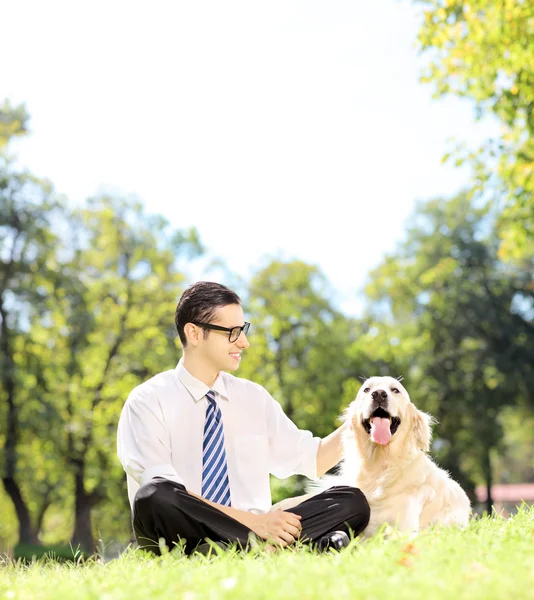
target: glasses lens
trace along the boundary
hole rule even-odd
[[[245,323],[243,327],[233,327],[229,335],[229,341],[232,343],[238,340],[238,339],[242,332],[246,335],[247,335],[250,325],[250,323],[246,322]]]

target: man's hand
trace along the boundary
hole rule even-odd
[[[247,527],[261,538],[275,544],[282,546],[286,546],[292,544],[300,535],[302,527],[300,522],[301,516],[287,511],[277,510],[257,515],[253,513],[217,504],[205,499],[198,495],[188,490],[189,494],[207,503],[235,519]]]
[[[249,515],[252,517],[247,524],[252,531],[261,538],[270,542],[281,546],[285,546],[293,544],[300,534],[302,528],[301,523],[301,516],[294,513],[278,510],[258,515]]]

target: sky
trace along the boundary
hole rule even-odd
[[[208,251],[207,259],[190,267],[190,280],[204,278],[223,282],[221,272],[204,270],[212,258],[219,259],[245,281],[271,258],[300,259],[319,268],[333,289],[332,302],[348,315],[357,315],[363,307],[362,291],[370,271],[401,241],[415,201],[452,195],[469,182],[469,172],[440,162],[455,140],[475,148],[497,129],[492,121],[476,121],[472,102],[455,98],[433,99],[433,87],[419,82],[425,58],[417,54],[416,42],[421,7],[405,0],[202,1],[104,1],[78,2],[3,0],[0,42],[0,97],[27,104],[31,135],[13,146],[20,164],[51,182],[75,204],[103,190],[140,198],[150,213],[163,213],[176,228],[196,227]]]

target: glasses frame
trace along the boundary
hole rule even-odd
[[[243,332],[247,336],[250,326],[250,322],[245,322],[243,326],[237,326],[230,328],[220,326],[209,323],[195,322],[191,321],[192,324],[202,327],[205,329],[226,332],[228,333],[228,340],[231,344],[237,341]],[[235,330],[239,330],[239,332],[235,338],[236,339],[232,339],[232,334]]]

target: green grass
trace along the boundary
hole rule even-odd
[[[318,555],[305,548],[290,549],[274,554],[259,552],[249,555],[227,553],[209,558],[198,556],[191,558],[172,553],[152,559],[138,551],[130,550],[114,561],[93,560],[82,564],[61,564],[41,559],[26,565],[5,559],[0,564],[0,598],[19,599],[103,600],[168,599],[198,600],[205,599],[317,599],[332,598],[392,600],[445,599],[516,600],[520,598],[534,598],[534,509],[523,506],[517,515],[509,519],[490,517],[474,520],[466,530],[447,529],[423,532],[416,537],[379,535],[363,542],[355,540],[343,552]]]

